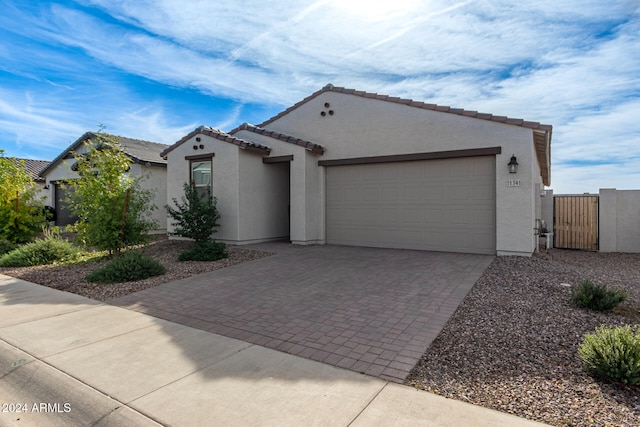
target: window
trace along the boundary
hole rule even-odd
[[[212,161],[210,160],[200,159],[202,160],[193,160],[190,162],[191,166],[191,183],[195,186],[197,191],[201,196],[210,193],[212,185],[211,174]]]

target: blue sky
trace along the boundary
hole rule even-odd
[[[321,0],[317,1],[157,0],[0,1],[0,147],[10,156],[51,160],[82,134],[104,125],[113,134],[171,144],[201,124],[229,130],[244,122],[260,123],[329,83],[374,92],[554,125],[552,145],[552,186],[556,193],[596,192],[600,188],[640,189],[640,4],[637,0],[615,1],[519,1]]]

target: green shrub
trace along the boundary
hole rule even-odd
[[[185,182],[184,187],[184,194],[181,204],[175,197],[172,202],[176,205],[175,209],[166,204],[165,208],[169,216],[176,221],[171,224],[175,227],[173,234],[192,239],[199,243],[211,241],[212,234],[216,233],[220,216],[217,209],[217,202],[216,198],[212,196],[210,189],[203,194],[199,193],[198,188]]]
[[[611,310],[626,299],[626,295],[623,290],[613,289],[608,289],[603,285],[595,284],[589,280],[585,280],[576,288],[572,289],[572,300],[575,305],[582,308],[587,308],[599,311],[607,311]]]
[[[0,257],[0,267],[17,267],[52,264],[52,263],[72,260],[76,258],[80,253],[79,249],[67,241],[60,238],[52,237],[47,237],[22,246]]]
[[[103,267],[94,271],[85,277],[87,281],[101,283],[118,283],[145,279],[149,277],[161,275],[165,273],[165,268],[158,262],[154,259],[137,251],[128,251],[121,256],[115,258]]]
[[[180,254],[179,261],[214,261],[228,257],[228,255],[225,251],[225,244],[223,243],[212,241],[207,241],[205,242],[200,242],[195,244],[193,248]]]
[[[604,325],[596,329],[595,333],[585,335],[578,351],[583,363],[583,368],[590,374],[609,379],[625,384],[632,385],[640,385],[640,325],[629,325],[614,327],[608,327]]]
[[[7,240],[0,240],[0,256],[10,252],[18,248],[19,245]]]

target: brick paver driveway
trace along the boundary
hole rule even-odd
[[[396,382],[402,382],[492,260],[493,256],[405,250],[336,246],[297,247],[282,243],[252,245],[246,247],[275,252],[271,256],[160,286],[111,301],[115,304],[179,323]]]

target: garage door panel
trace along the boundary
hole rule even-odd
[[[489,208],[483,209],[476,208],[476,209],[471,217],[470,223],[475,226],[480,227],[485,224],[492,222],[495,215],[494,210]]]
[[[326,239],[328,243],[367,246],[495,254],[495,157],[489,156],[468,158],[328,167],[326,172]]]
[[[370,186],[362,189],[362,196],[364,201],[367,202],[376,201],[376,202],[380,200],[379,191],[380,193],[379,188]]]
[[[451,211],[451,215],[449,220],[449,224],[456,225],[468,225],[471,221],[471,214],[468,209],[455,209]]]
[[[397,189],[395,188],[388,187],[384,186],[386,187],[380,188],[380,201],[386,204],[388,204],[385,202],[394,202],[398,200],[398,196]]]
[[[450,192],[450,200],[460,200],[464,201],[468,200],[471,196],[471,192],[468,184],[464,185],[465,184],[460,184],[456,185],[453,185],[449,188]]]
[[[407,185],[403,186],[401,193],[401,197],[403,201],[408,201],[421,202],[425,200],[425,196],[424,189],[422,186],[415,184],[411,185]]]
[[[423,224],[426,220],[426,214],[424,210],[416,207],[417,208],[410,208],[404,209],[402,218],[404,223],[409,226],[414,225],[418,225]]]

